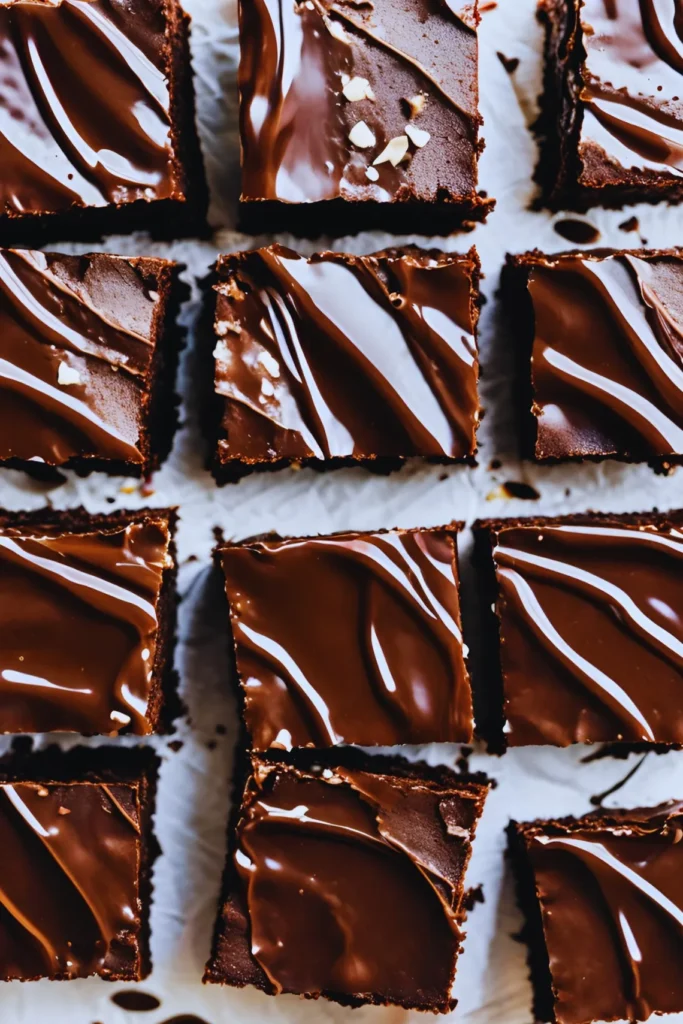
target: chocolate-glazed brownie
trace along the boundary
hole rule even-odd
[[[176,612],[174,535],[176,511],[159,508],[94,516],[79,509],[68,512],[45,510],[32,513],[0,512],[0,733],[78,732],[86,735],[132,733],[139,735],[163,731],[178,712],[173,657]]]
[[[400,530],[280,540],[264,539],[220,546],[215,554],[224,574],[245,723],[254,750],[326,747],[351,743],[368,746],[434,742],[470,742],[473,729],[472,696],[461,629],[456,538],[460,523],[447,528],[428,530]]]
[[[206,186],[194,121],[194,97],[189,50],[189,18],[176,0],[60,0],[56,3],[12,0],[0,6],[0,216],[0,244],[42,244],[58,238],[90,238],[133,230],[150,230],[164,236],[197,233],[205,229]]]
[[[340,236],[352,231],[380,228],[398,233],[441,234],[485,218],[494,203],[477,192],[481,118],[478,107],[478,0],[376,0],[371,4],[359,4],[353,0],[243,0],[239,3],[241,56],[239,73],[242,168],[241,217],[244,228],[258,234],[286,230],[312,238],[324,233]]]
[[[142,748],[77,748],[65,754],[54,747],[26,757],[11,757],[0,760],[0,847],[2,851],[2,900],[0,906],[0,979],[28,981],[41,979],[68,980],[95,975],[109,981],[137,981],[147,976],[151,968],[149,945],[149,917],[151,898],[151,868],[158,851],[152,830],[158,760],[152,751]]]
[[[253,757],[249,763],[241,808],[230,829],[230,846],[212,952],[204,981],[239,986],[254,985],[269,994],[296,993],[313,999],[322,996],[345,1005],[390,1004],[435,1012],[448,1012],[456,1004],[451,992],[457,957],[463,941],[464,879],[476,827],[487,792],[487,785],[459,777],[447,769],[409,763],[400,758],[371,758],[352,748],[326,757],[311,753],[293,760],[275,761]]]
[[[136,476],[152,473],[169,453],[177,424],[175,377],[182,334],[177,324],[178,310],[188,290],[178,277],[183,266],[164,259],[141,257],[129,258],[97,253],[79,256],[24,250],[0,250],[0,466],[23,469],[33,474],[49,472],[51,467],[73,468],[83,475],[93,470]]]
[[[559,1024],[592,1024],[596,1021],[645,1021],[653,1015],[683,1011],[683,981],[680,968],[683,950],[683,802],[673,801],[651,809],[622,810],[602,809],[584,817],[509,825],[510,852],[517,881],[519,903],[527,921],[523,934],[529,945],[529,961],[534,989],[534,1019]]]
[[[647,461],[662,469],[683,460],[683,253],[679,249],[571,252],[551,256],[536,252],[509,257],[503,276],[503,289],[517,341],[519,407],[522,418],[523,455],[541,460],[618,458],[627,461]]]
[[[591,513],[564,517],[478,521],[474,527],[486,631],[484,676],[482,682],[487,705],[476,725],[494,750],[526,744],[623,743],[650,749],[683,745],[683,512],[663,514],[624,515]]]
[[[537,173],[545,204],[556,209],[571,207],[582,209],[595,205],[617,207],[634,202],[680,201],[683,196],[683,31],[678,0],[540,0],[539,16],[545,27],[546,71],[541,117],[537,127],[541,140],[541,159]]]
[[[280,245],[220,257],[216,270],[213,421],[208,427],[214,447],[213,473],[220,485],[254,470],[272,469],[296,462],[326,468],[348,464],[388,471],[412,455],[447,462],[474,462],[479,415],[477,334],[480,266],[476,249],[463,256],[410,248],[383,251],[367,257],[325,251],[307,259]]]

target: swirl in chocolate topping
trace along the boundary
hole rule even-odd
[[[677,0],[584,0],[581,10],[586,61],[582,72],[583,84],[580,95],[584,105],[581,140],[601,147],[610,159],[625,168],[635,167],[677,175],[683,174],[683,5]]]
[[[444,1010],[449,1007],[455,957],[462,937],[459,926],[462,897],[462,879],[469,855],[469,846],[485,792],[480,786],[456,792],[440,784],[412,780],[408,785],[385,775],[338,767],[313,774],[255,760],[239,824],[235,864],[244,888],[250,926],[251,951],[275,992],[358,996],[368,993],[381,1000]]]
[[[608,520],[592,523],[494,525],[494,555],[498,585],[507,742],[511,745],[615,741],[683,743],[683,721],[680,715],[683,673],[683,534],[678,527],[629,524]]]
[[[683,452],[683,302],[681,298],[683,263],[676,255],[626,254],[609,256],[569,255],[551,259],[529,258],[528,290],[533,304],[534,328],[532,372],[537,433],[535,452],[537,458],[615,455],[644,459]]]
[[[156,608],[160,596],[164,570],[170,564],[169,549],[170,539],[167,522],[151,519],[108,532],[63,534],[26,528],[3,530],[0,541],[0,732],[72,731],[87,734],[113,734],[125,729],[141,735],[151,730],[146,715],[154,669],[158,627]]]
[[[671,803],[649,811],[608,811],[573,822],[518,826],[524,837],[541,903],[544,933],[555,998],[555,1020],[560,1024],[581,1024],[596,1020],[647,1020],[651,1014],[683,1010],[683,989],[680,966],[683,950],[683,822],[680,803]]]
[[[3,82],[3,105],[0,111],[0,213],[52,212],[68,210],[73,206],[101,207],[108,204],[173,197],[176,191],[169,131],[169,92],[166,77],[165,7],[161,1],[132,6],[124,0],[63,0],[56,4],[17,0],[0,7],[0,78]]]
[[[360,5],[350,0],[252,0],[240,4],[242,51],[239,74],[242,151],[242,199],[309,203],[336,198],[388,201],[400,193],[435,200],[442,185],[464,196],[475,192],[479,118],[476,68],[477,46],[475,17],[469,4],[458,14],[446,0],[415,0],[396,17],[389,0]],[[414,97],[421,113],[415,124],[432,135],[426,150],[410,145],[404,131]],[[406,156],[397,164],[386,160],[365,172],[393,138],[406,137]],[[420,169],[435,161],[443,170],[427,185]],[[350,81],[365,83],[363,94],[347,98],[343,90]],[[355,145],[353,129],[361,122],[365,128]],[[454,146],[454,139],[470,141],[470,146]]]
[[[478,360],[474,335],[478,313],[475,290],[478,265],[475,257],[433,257],[418,250],[389,252],[361,258],[324,252],[307,260],[278,245],[220,261],[217,305],[216,392],[226,400],[223,422],[226,438],[220,441],[220,457],[252,459],[400,456],[415,455],[469,458],[476,450]]]
[[[470,741],[472,734],[472,701],[462,642],[454,535],[443,531],[398,531],[381,534],[363,534],[272,542],[254,542],[222,549],[221,558],[225,574],[238,667],[245,694],[245,718],[255,750],[355,743],[368,745],[440,741]]]
[[[0,460],[19,459],[59,465],[79,456],[95,456],[141,464],[144,458],[140,446],[140,423],[143,397],[153,359],[153,324],[161,305],[145,271],[145,261],[91,255],[79,257],[20,250],[0,250]]]
[[[72,978],[107,972],[136,957],[134,942],[140,928],[140,909],[137,876],[140,853],[140,811],[134,785],[85,783],[64,785],[18,782],[0,785],[0,844],[3,866],[0,887],[0,942],[3,978]]]

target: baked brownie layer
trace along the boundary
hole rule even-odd
[[[463,882],[476,826],[488,787],[460,779],[448,770],[408,764],[400,758],[370,758],[352,749],[329,760],[312,754],[294,761],[274,762],[253,757],[238,821],[232,833],[213,951],[204,980],[238,986],[253,984],[270,994],[292,992],[315,998],[322,996],[347,1005],[390,1004],[445,1013],[455,1005],[451,992],[457,955],[462,944]]]
[[[478,724],[495,750],[504,745],[548,744],[563,746],[577,742],[618,742],[681,745],[683,735],[683,511],[661,515],[583,515],[566,517],[480,521],[474,526],[485,594],[488,610],[488,662],[485,682],[488,694],[488,721]],[[496,652],[495,636],[500,635],[500,649]]]
[[[54,747],[26,759],[0,761],[0,846],[3,852],[2,897],[0,904],[0,979],[29,981],[44,978],[64,980],[95,975],[107,980],[137,981],[147,976],[151,968],[149,950],[149,915],[151,896],[151,868],[157,850],[151,827],[158,760],[150,750],[117,748],[78,749],[66,755]]]
[[[0,465],[34,472],[45,466],[73,467],[83,474],[93,469],[138,476],[156,469],[169,452],[178,419],[174,389],[180,339],[176,318],[187,288],[178,280],[181,265],[158,258],[130,258],[101,254],[72,256],[26,250],[0,250]]]
[[[511,824],[508,831],[520,905],[528,921],[525,930],[535,996],[534,1019],[562,1024],[582,1024],[617,1020],[644,1021],[654,1014],[683,1011],[683,981],[680,968],[683,945],[683,803],[674,801],[652,809],[598,811],[583,818]]]
[[[630,0],[618,4],[607,0],[540,0],[539,13],[546,30],[546,68],[542,115],[537,129],[542,138],[542,154],[537,175],[546,203],[553,208],[585,208],[596,204],[618,208],[626,202],[671,200],[679,201],[683,195],[683,35],[676,0]]]
[[[537,459],[612,458],[668,464],[683,459],[683,255],[681,250],[598,251],[587,253],[576,252],[549,256],[536,252],[508,258],[504,279],[510,314],[518,334],[520,397],[523,415],[523,454]]]
[[[84,734],[152,733],[161,730],[174,713],[175,677],[172,666],[175,625],[175,552],[173,538],[176,516],[173,510],[163,509],[90,516],[83,509],[72,512],[0,513],[0,733],[78,732]]]
[[[478,364],[476,334],[479,311],[479,259],[473,248],[466,257],[416,249],[390,250],[363,257],[327,252],[306,259],[276,244],[268,248],[221,257],[217,265],[215,381],[219,438],[213,469],[219,484],[237,478],[252,469],[275,468],[297,460],[328,468],[342,461],[384,468],[412,455],[444,460],[474,461],[479,411],[477,390]]]
[[[206,196],[202,163],[194,125],[194,102],[188,43],[189,20],[176,0],[60,0],[59,4],[12,0],[0,8],[0,106],[5,112],[0,129],[0,241],[43,244],[48,237],[96,237],[104,233],[145,229],[176,236],[202,229]]]
[[[239,72],[242,173],[241,213],[244,227],[257,233],[287,230],[310,237],[379,228],[403,233],[446,234],[465,221],[484,220],[493,203],[477,193],[479,142],[477,4],[436,0],[376,0],[371,4],[359,4],[353,0],[239,0],[241,57]]]
[[[244,717],[254,750],[333,746],[338,744],[383,745],[445,741],[469,742],[472,737],[472,696],[462,640],[455,524],[447,529],[394,531],[272,541],[255,541],[219,547],[217,556],[225,574],[238,676],[244,699]]]

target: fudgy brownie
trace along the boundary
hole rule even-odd
[[[49,467],[72,467],[82,474],[95,470],[137,476],[154,471],[169,452],[177,424],[175,380],[181,336],[176,320],[187,287],[179,280],[180,265],[164,259],[93,254],[75,256],[24,250],[0,250],[0,466],[24,469],[34,474],[49,472]]]
[[[559,1024],[591,1024],[596,1021],[646,1021],[651,1015],[683,1011],[683,979],[680,968],[683,950],[683,803],[673,801],[655,808],[631,810],[601,809],[582,818],[511,824],[508,831],[520,905],[526,917],[525,938],[529,945],[529,961],[534,989],[534,1019]]]
[[[36,733],[62,731],[90,734],[149,733],[163,731],[177,713],[176,678],[173,667],[176,609],[174,532],[177,513],[170,509],[151,509],[94,516],[78,509],[71,511],[43,510],[31,513],[0,512],[0,733]]]
[[[400,758],[371,758],[351,748],[329,756],[312,753],[281,761],[251,758],[240,810],[231,826],[229,851],[212,953],[204,981],[239,986],[254,985],[269,994],[296,993],[311,998],[322,996],[345,1005],[388,1004],[445,1013],[455,1005],[452,988],[457,957],[463,941],[464,879],[476,827],[487,792],[487,785],[459,777],[447,769],[409,763]]]
[[[378,0],[362,5],[353,0],[239,0],[241,58],[239,72],[242,167],[241,215],[243,227],[258,234],[286,230],[313,238],[325,232],[337,236],[378,227],[395,233],[448,234],[455,228],[485,218],[494,203],[477,192],[481,118],[478,107],[478,0]]]
[[[683,460],[683,250],[654,250],[572,252],[549,256],[538,252],[509,257],[502,279],[511,321],[517,334],[519,400],[522,424],[523,455],[540,460],[615,458],[628,461],[647,461],[661,468]]]
[[[157,234],[172,237],[204,231],[207,197],[202,160],[194,124],[194,97],[189,50],[189,18],[176,0],[61,0],[57,3],[11,0],[0,7],[0,109],[4,110],[0,131],[0,243],[43,246],[49,238],[90,238],[132,230],[150,230]]]
[[[541,158],[536,177],[541,186],[544,203],[555,209],[570,207],[584,209],[595,204],[618,208],[626,202],[680,200],[683,194],[683,64],[678,4],[671,0],[660,3],[650,0],[615,2],[611,0],[539,0],[539,16],[545,27],[545,80],[541,117],[536,127],[541,138]]]
[[[683,511],[664,514],[623,515],[591,513],[564,517],[478,521],[474,527],[488,641],[483,685],[487,706],[477,726],[495,751],[506,745],[594,743],[600,742],[679,746],[683,741]]]
[[[27,756],[0,760],[0,846],[2,850],[2,908],[0,912],[0,979],[28,981],[41,979],[66,980],[94,975],[110,981],[137,981],[147,976],[151,968],[149,945],[149,917],[151,898],[151,867],[158,851],[152,830],[158,760],[151,750],[140,748],[78,748],[66,754],[55,747]]]
[[[448,462],[474,462],[479,415],[477,334],[480,264],[475,248],[464,256],[411,248],[390,250],[363,257],[324,251],[308,259],[275,244],[267,248],[220,257],[216,270],[214,418],[209,429],[214,447],[213,473],[220,484],[233,480],[252,470],[272,469],[298,461],[323,468],[347,464],[390,470],[412,455]]]
[[[470,742],[473,729],[472,695],[462,639],[456,538],[460,523],[441,529],[354,533],[286,540],[257,540],[219,546],[216,557],[225,575],[236,661],[236,672],[244,702],[244,719],[254,750],[324,747],[352,743],[366,746],[434,742]]]

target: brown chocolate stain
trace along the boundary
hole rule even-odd
[[[526,483],[517,481],[507,481],[501,486],[510,498],[514,498],[524,500],[538,500],[541,494],[532,486]]]
[[[167,1019],[166,1021],[161,1022],[161,1024],[209,1024],[205,1020],[193,1014],[180,1014]]]
[[[626,232],[635,232],[639,231],[639,221],[636,216],[632,216],[623,222],[619,224],[619,229]]]
[[[605,799],[610,796],[619,791],[629,782],[642,766],[649,754],[645,753],[637,764],[619,781],[605,791],[591,797],[590,800],[591,805],[597,807],[602,807]]]
[[[499,469],[502,465],[502,461],[498,458],[493,458],[489,463],[488,467],[489,471],[493,471]]]
[[[480,5],[479,8],[480,13],[486,13],[495,9],[499,6],[497,0],[487,0],[489,1]]]
[[[180,751],[184,745],[183,740],[171,740],[167,745],[170,750],[174,752]]]
[[[517,69],[521,59],[514,57],[510,58],[498,50],[497,55],[501,63],[508,74],[513,74]]]
[[[149,1012],[158,1008],[161,1004],[160,1000],[151,994],[134,989],[125,989],[115,993],[110,997],[112,1002],[120,1008],[129,1012]]]
[[[464,907],[468,913],[472,911],[477,904],[483,904],[485,901],[482,884],[480,884],[467,890],[464,899]]]
[[[601,237],[599,230],[587,221],[572,218],[568,218],[556,222],[553,226],[555,231],[562,237],[571,242],[581,245],[595,244]]]

